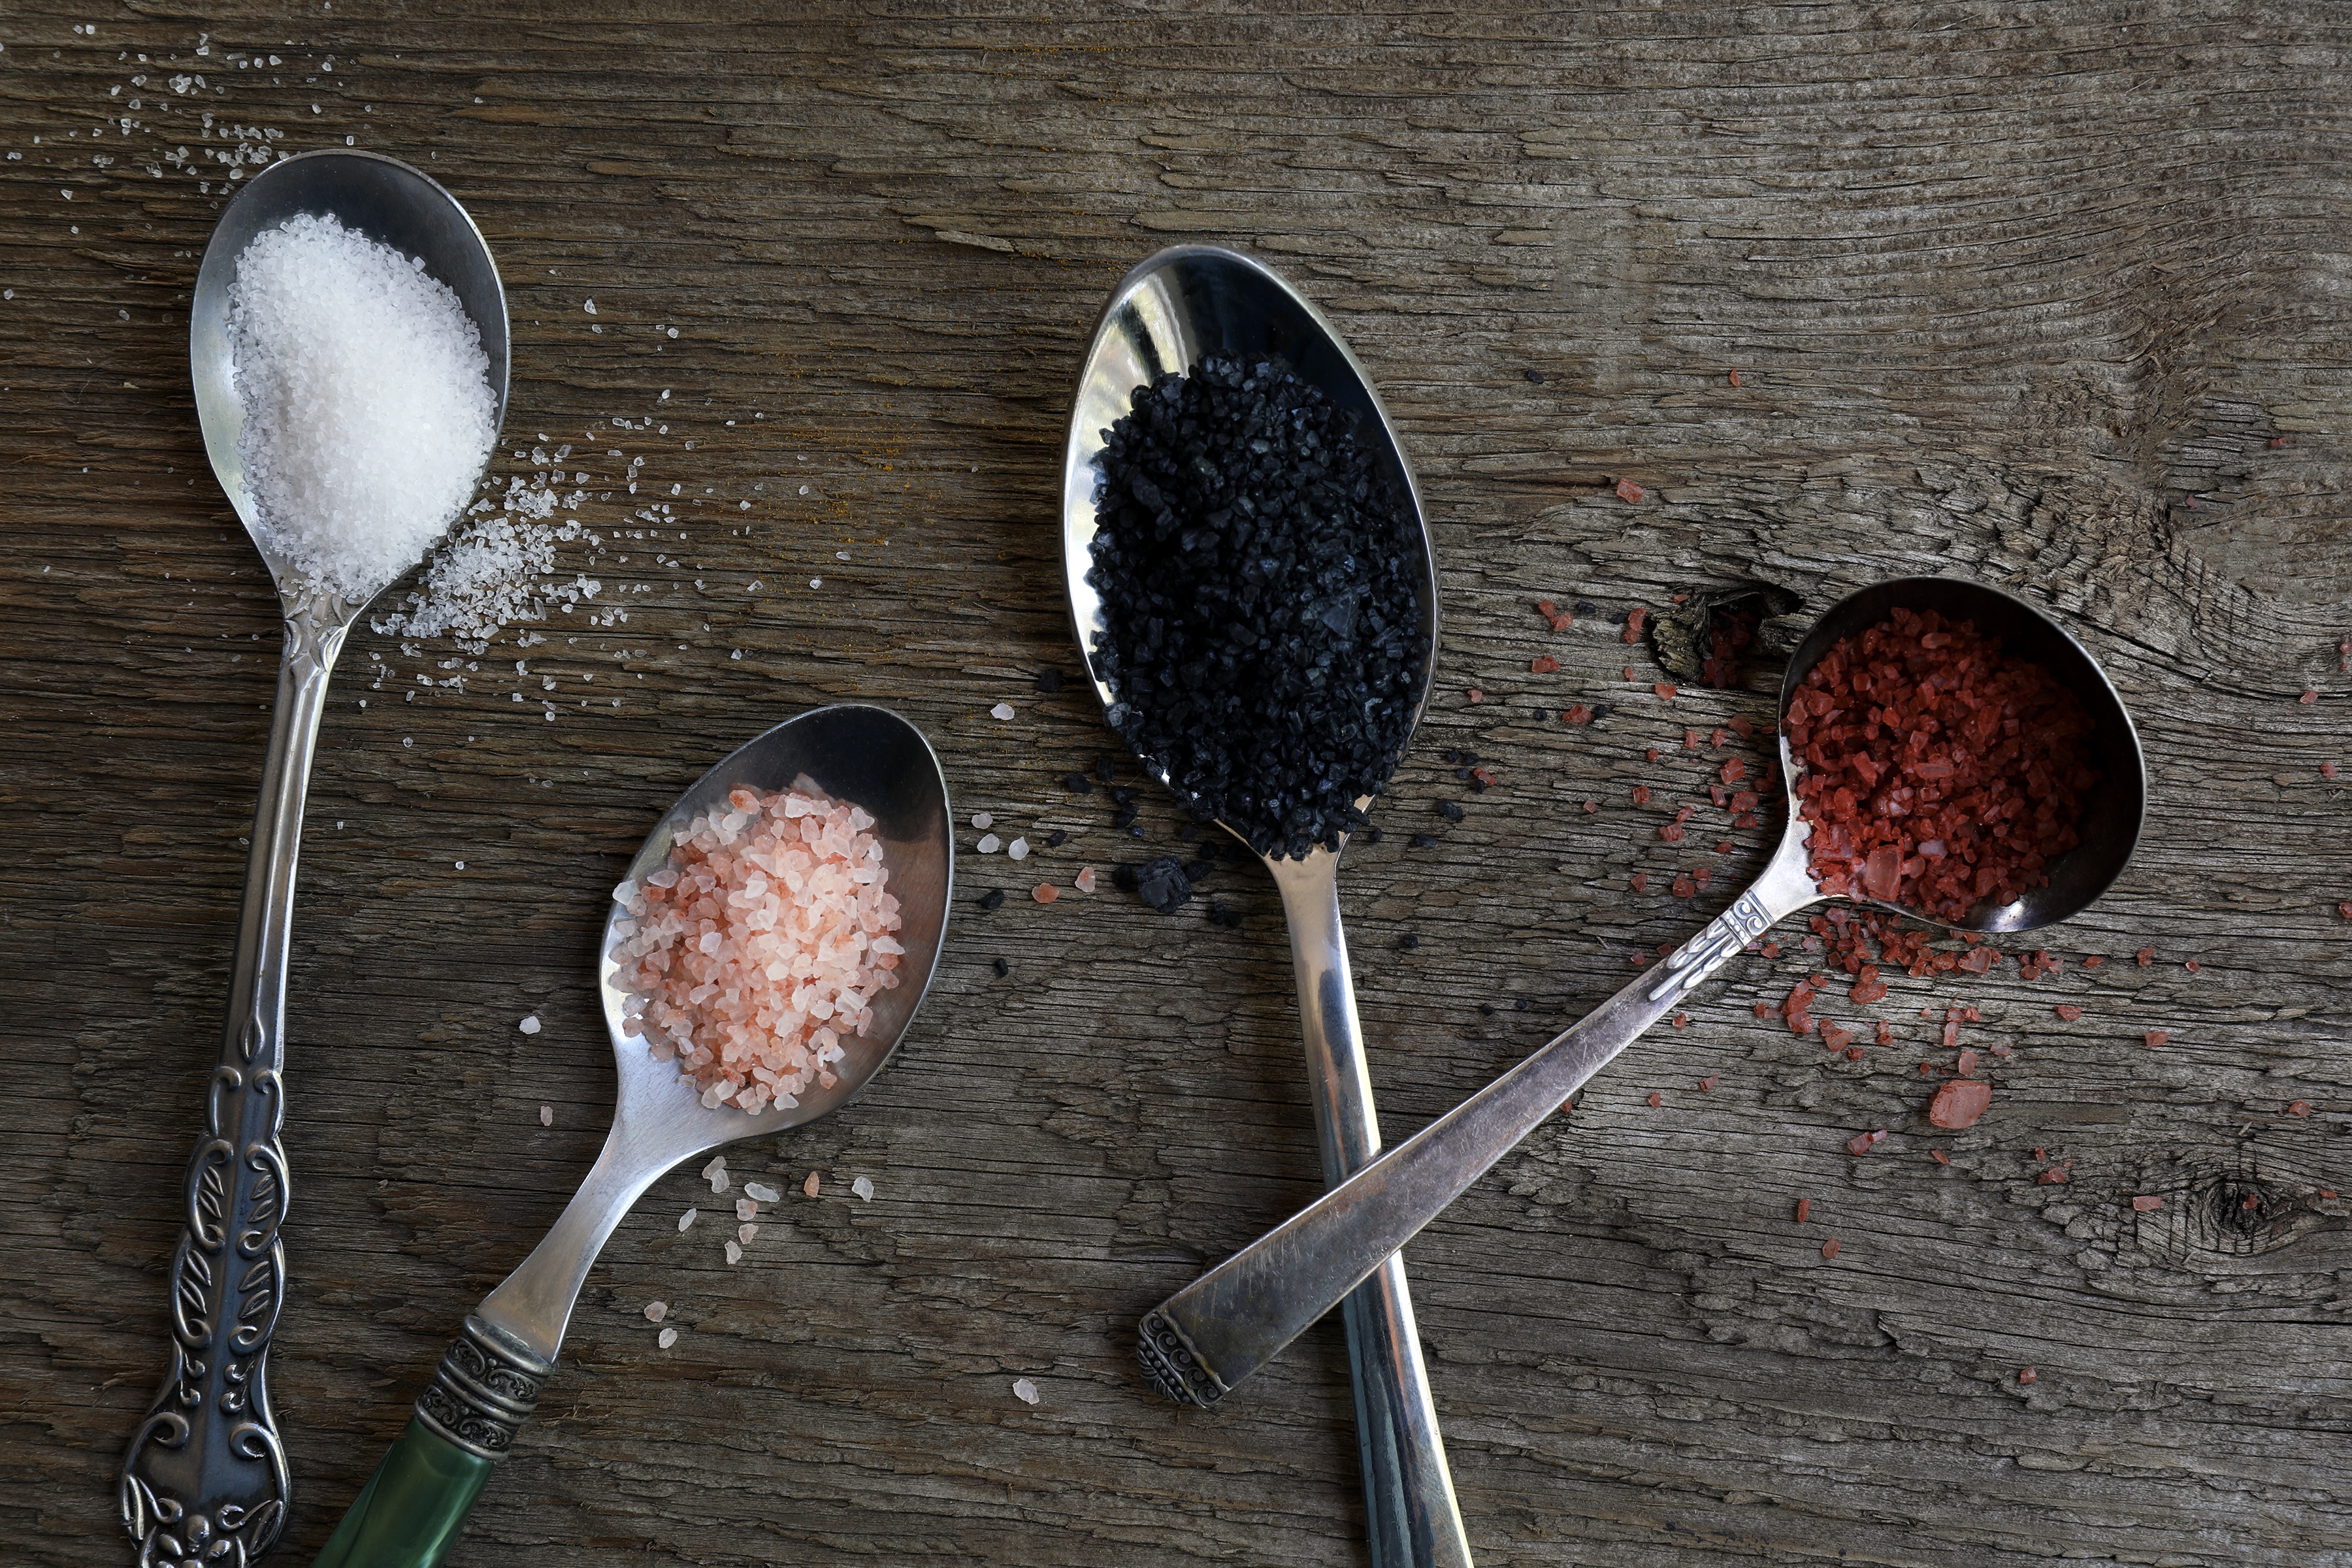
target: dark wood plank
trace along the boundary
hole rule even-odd
[[[850,1111],[736,1156],[739,1173],[825,1178],[731,1268],[674,1216],[706,1190],[684,1171],[656,1186],[592,1276],[556,1385],[453,1562],[1342,1563],[1361,1555],[1343,1356],[1328,1331],[1209,1415],[1156,1405],[1129,1363],[1136,1313],[1307,1197],[1315,1181],[1276,903],[1255,872],[1220,877],[1238,932],[1104,893],[1037,907],[1021,890],[1143,851],[1056,781],[1112,742],[1082,694],[1034,695],[1036,669],[1073,667],[1055,569],[1054,473],[1077,353],[1104,290],[1150,247],[1185,237],[1242,244],[1287,268],[1348,332],[1405,431],[1437,523],[1448,616],[1440,700],[1344,889],[1391,1131],[1413,1128],[1538,1043],[1725,901],[1762,846],[1678,854],[1651,831],[1725,754],[1680,749],[1685,728],[1768,717],[1774,673],[1662,706],[1611,617],[1681,592],[1768,581],[1814,608],[1879,575],[1949,570],[2011,585],[2062,613],[2125,689],[2155,764],[2148,837],[2126,882],[2050,942],[2059,976],[1899,982],[1883,1007],[1900,1042],[1849,1063],[1750,1013],[1818,961],[1748,959],[1477,1188],[1410,1253],[1457,1479],[1483,1563],[2352,1563],[2346,1489],[2347,994],[2343,752],[2347,159],[2344,18],[2326,6],[1768,7],[987,15],[916,5],[585,18],[575,7],[289,9],[237,2],[183,19],[22,5],[0,27],[1,447],[16,566],[0,576],[5,928],[17,951],[0,1212],[0,1535],[44,1565],[121,1561],[110,1473],[163,1363],[163,1268],[219,1010],[276,654],[268,585],[204,468],[184,377],[184,293],[222,194],[212,153],[356,142],[422,163],[470,205],[501,259],[518,325],[505,476],[543,431],[604,477],[637,455],[692,573],[651,568],[622,502],[588,501],[611,627],[557,614],[531,650],[353,636],[315,773],[295,962],[292,1288],[272,1369],[301,1489],[281,1562],[307,1560],[369,1469],[462,1313],[528,1250],[593,1158],[610,1087],[586,971],[603,895],[653,814],[710,759],[779,716],[836,697],[887,700],[934,736],[962,810],[1074,836],[1021,868],[968,853],[951,954],[916,1041]],[[1979,1005],[1997,1099],[1974,1131],[1929,1135],[1921,1007]],[[1474,747],[1504,778],[1448,828],[1443,747]],[[1555,638],[1528,609],[1539,595],[1595,606]],[[1707,895],[1675,900],[1662,872],[1715,861]],[[1147,793],[1147,846],[1172,844],[1179,815]],[[684,1333],[663,1353],[639,1310],[658,1297]],[[1618,705],[1591,730],[1553,717],[1573,700]]]

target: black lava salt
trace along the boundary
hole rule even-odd
[[[1090,583],[1101,596],[1107,629],[1095,635],[1096,668],[1115,697],[1107,718],[1138,752],[1165,765],[1171,784],[1198,809],[1228,824],[1261,853],[1298,857],[1362,822],[1354,801],[1381,792],[1411,730],[1424,655],[1420,630],[1424,578],[1418,529],[1409,506],[1357,441],[1354,418],[1278,364],[1208,359],[1137,391],[1130,413],[1106,432]]]
[[[1182,862],[1176,856],[1164,856],[1139,865],[1122,864],[1114,872],[1115,882],[1123,889],[1138,893],[1153,909],[1162,914],[1171,913],[1192,899],[1193,889]]]

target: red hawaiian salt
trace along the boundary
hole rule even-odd
[[[1796,1201],[1794,1212],[1794,1221],[1801,1224],[1809,1222],[1811,1206],[1810,1199],[1801,1199]]]
[[[1835,1238],[1831,1238],[1823,1243],[1821,1248],[1821,1255],[1826,1260],[1835,1259],[1841,1250],[1841,1243]]]
[[[1556,672],[1561,668],[1558,660],[1549,656],[1540,656],[1530,661],[1530,672],[1539,674],[1547,674]]]
[[[1957,924],[1979,902],[2008,903],[2046,882],[2048,863],[2075,846],[2084,795],[2097,781],[2086,751],[2092,725],[2077,700],[2040,665],[2003,654],[1997,639],[1979,637],[1971,624],[1898,608],[1884,622],[1839,641],[1808,674],[1790,700],[1785,721],[1790,751],[1803,764],[1795,786],[1802,813],[1812,825],[1810,850],[1813,874],[1825,892],[1897,903]]]
[[[1660,682],[1653,685],[1654,693],[1662,700],[1672,700],[1677,696],[1677,688],[1673,683]]]
[[[1942,1085],[1931,1100],[1927,1113],[1932,1125],[1948,1130],[1963,1130],[1975,1124],[1989,1108],[1991,1096],[1990,1087],[1980,1080],[1957,1079]]]
[[[1929,1158],[1940,1165],[1949,1166],[1950,1163],[1949,1157],[1940,1149],[1937,1149],[1929,1151]]]
[[[2038,1373],[2034,1368],[2027,1367],[2020,1370],[2017,1375],[2017,1383],[2021,1385],[2032,1385],[2037,1381]]]
[[[2131,1206],[2136,1212],[2147,1213],[2160,1209],[2163,1204],[2163,1198],[2158,1195],[2134,1195],[2130,1201]]]
[[[1623,643],[1629,645],[1635,643],[1641,637],[1649,611],[1644,606],[1635,606],[1628,612],[1622,637]]]
[[[1886,1130],[1876,1130],[1857,1135],[1847,1142],[1846,1146],[1850,1153],[1859,1156],[1865,1154],[1890,1135]]]
[[[2053,1009],[2055,1015],[2060,1020],[2070,1022],[2079,1020],[2082,1016],[2082,1007],[2060,1003]]]
[[[1633,787],[1631,794],[1632,803],[1636,805],[1648,805],[1652,797],[1652,792],[1648,785],[1637,785]]]
[[[1578,702],[1561,713],[1561,721],[1571,725],[1581,726],[1591,722],[1592,712],[1590,707]]]
[[[2161,1048],[2168,1045],[2168,1030],[2147,1030],[2144,1036],[2145,1045],[2149,1048]]]
[[[1647,1097],[1647,1104],[1653,1108],[1660,1108],[1663,1103],[1662,1094],[1657,1091],[1652,1091]]]
[[[1623,500],[1629,503],[1641,501],[1644,493],[1643,488],[1630,479],[1620,479],[1614,487],[1615,493]]]
[[[1712,1091],[1719,1082],[1719,1075],[1710,1075],[1701,1079],[1698,1083],[1699,1089],[1703,1091]]]
[[[2150,966],[2154,960],[2154,948],[2150,946],[2137,950],[2135,955],[2137,964],[2142,967]]]

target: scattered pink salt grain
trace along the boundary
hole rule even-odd
[[[1082,893],[1092,893],[1097,888],[1097,874],[1091,867],[1082,868],[1074,879],[1074,885],[1076,890]]]
[[[1643,489],[1630,479],[1620,479],[1614,487],[1615,493],[1625,502],[1633,503],[1641,500],[1644,493]]]
[[[551,1105],[542,1104],[540,1110],[540,1120],[543,1127],[551,1127],[553,1120],[553,1112]]]
[[[802,1189],[805,1196],[814,1199],[820,1195],[821,1184],[820,1174],[813,1170],[803,1183]]]
[[[2133,1196],[2130,1201],[2131,1207],[2137,1212],[2144,1213],[2155,1211],[2162,1207],[2163,1199],[2160,1195],[2142,1194]]]
[[[625,1025],[699,1088],[705,1107],[730,1104],[756,1115],[771,1104],[791,1107],[812,1082],[831,1089],[846,1040],[872,1027],[872,996],[898,984],[900,905],[890,892],[872,816],[859,808],[796,788],[771,794],[741,785],[681,831],[664,868],[615,891],[627,916],[614,924]]]
[[[1466,692],[1468,701],[1474,705],[1482,704],[1485,699],[1485,694],[1480,689],[1471,688]]]
[[[1042,904],[1050,904],[1058,898],[1058,889],[1050,884],[1041,883],[1033,889],[1032,895],[1034,900]]]
[[[659,1323],[667,1315],[668,1304],[664,1300],[656,1300],[647,1303],[644,1309],[644,1314],[649,1322]]]

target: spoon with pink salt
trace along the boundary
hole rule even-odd
[[[577,1296],[600,1249],[637,1198],[675,1165],[733,1142],[803,1125],[840,1108],[884,1068],[917,1013],[940,954],[952,876],[951,816],[944,775],[929,745],[914,725],[879,707],[842,704],[807,711],[746,743],[696,782],[649,834],[621,883],[598,949],[598,980],[620,1082],[611,1132],[595,1164],[543,1242],[467,1320],[404,1430],[317,1559],[316,1568],[433,1568],[450,1548],[496,1462],[509,1450],[550,1376]],[[895,961],[896,985],[877,990],[849,1017],[832,1013],[810,1068],[773,1083],[748,1073],[729,1074],[708,1037],[741,1025],[690,989],[669,989],[649,1003],[627,984],[676,886],[654,879],[728,865],[732,848],[761,829],[754,796],[816,796],[854,812],[824,816],[814,831],[844,844],[839,864],[865,863],[864,837],[879,847],[880,889],[898,900],[896,929],[874,947]],[[726,924],[707,960],[730,963],[723,949],[768,916]],[[788,837],[807,814],[805,798],[781,803],[775,816]],[[826,896],[812,872],[793,895],[814,903]],[[763,902],[753,874],[743,909]],[[678,968],[695,964],[679,948],[669,953]],[[776,873],[780,884],[799,869],[795,862]]]

